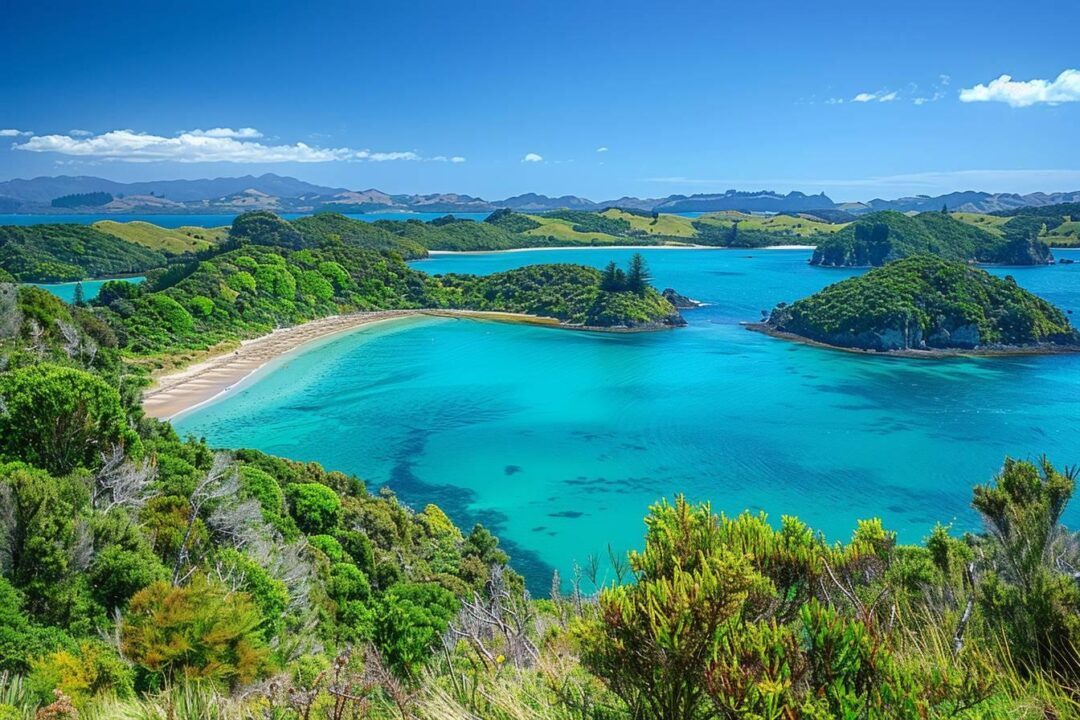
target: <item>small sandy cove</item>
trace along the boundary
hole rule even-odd
[[[269,362],[310,342],[366,325],[420,315],[451,317],[559,326],[558,320],[510,313],[457,310],[424,309],[363,312],[324,318],[292,327],[276,330],[268,334],[242,343],[238,348],[156,378],[154,385],[143,393],[143,407],[146,415],[160,419],[172,419],[226,394]]]

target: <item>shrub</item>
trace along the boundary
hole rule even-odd
[[[446,631],[450,621],[458,611],[458,602],[451,593],[440,586],[432,583],[420,584],[399,583],[390,588],[381,599],[376,612],[374,634],[374,640],[388,666],[400,678],[413,678],[431,656],[431,649]]]
[[[249,593],[232,591],[200,574],[187,587],[174,587],[158,581],[134,595],[122,623],[120,633],[123,653],[148,673],[148,684],[177,678],[202,679],[230,685],[247,683],[263,675],[267,669],[267,649],[259,629],[263,621]]]
[[[72,699],[76,705],[83,705],[88,699],[109,694],[123,699],[133,695],[133,671],[113,650],[98,642],[87,642],[80,643],[77,652],[61,649],[31,661],[31,671],[27,679],[28,688],[43,704],[53,697],[53,690],[59,690]]]
[[[65,474],[80,466],[93,467],[100,461],[99,454],[118,444],[137,451],[140,440],[128,425],[118,392],[97,376],[75,369],[45,364],[39,364],[0,374],[0,398],[4,399],[0,413],[0,453],[46,469],[55,474]]]
[[[336,528],[339,522],[341,513],[341,500],[332,489],[319,483],[298,483],[290,485],[286,488],[286,495],[292,516],[301,530],[308,535],[328,534]]]

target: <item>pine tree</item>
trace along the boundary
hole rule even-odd
[[[625,273],[617,267],[616,263],[612,261],[604,269],[601,281],[601,290],[609,292],[618,292],[626,289],[626,280]]]
[[[638,294],[644,294],[651,277],[648,267],[643,257],[640,253],[635,253],[631,258],[627,275],[626,288]]]
[[[83,307],[85,304],[85,298],[82,283],[80,282],[75,285],[72,304],[79,307]]]

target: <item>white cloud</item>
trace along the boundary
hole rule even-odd
[[[83,158],[96,158],[127,162],[158,162],[167,161],[183,163],[220,162],[243,163],[317,163],[341,161],[365,161],[374,162],[423,160],[416,151],[375,152],[367,149],[359,150],[347,147],[321,148],[298,142],[294,144],[271,145],[253,141],[262,135],[254,128],[213,128],[209,130],[186,131],[170,137],[125,130],[116,130],[96,135],[78,136],[74,133],[36,136],[12,148],[32,152],[55,153]]]
[[[543,161],[543,157],[539,154],[530,152],[528,153],[522,158],[522,162],[534,163],[538,163]]]
[[[898,93],[894,91],[888,92],[882,91],[871,93],[863,92],[854,96],[850,102],[862,103],[877,102],[890,102],[897,99]]]
[[[1003,102],[1013,107],[1027,107],[1038,103],[1054,104],[1080,101],[1080,69],[1066,69],[1054,80],[1035,79],[1026,81],[1016,81],[1006,73],[986,84],[978,84],[973,87],[961,89],[959,97],[962,102]]]
[[[74,137],[87,137],[93,135],[94,133],[90,131],[82,129],[72,129],[68,131],[68,134]]]
[[[0,129],[0,137],[12,137],[29,136],[34,134],[30,131],[23,131],[16,129]]]
[[[192,130],[186,132],[192,135],[201,137],[218,138],[249,139],[255,139],[263,137],[262,133],[255,129],[250,127],[235,129],[224,127],[212,128],[204,131],[200,129]]]
[[[597,154],[598,153],[605,153],[609,151],[609,148],[605,146],[601,146],[596,149]]]
[[[439,162],[446,162],[453,163],[457,164],[466,162],[466,158],[459,156],[451,156],[449,157],[441,155],[431,158],[432,161]]]

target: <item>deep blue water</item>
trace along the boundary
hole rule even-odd
[[[479,520],[493,527],[536,591],[546,591],[554,567],[566,578],[575,562],[638,545],[643,533],[642,518],[652,502],[682,492],[723,512],[765,511],[777,522],[781,514],[796,514],[833,539],[847,539],[859,518],[879,517],[906,542],[918,542],[940,521],[960,531],[978,527],[969,505],[972,484],[989,481],[1006,455],[1033,458],[1045,452],[1059,466],[1080,462],[1080,356],[918,360],[867,357],[794,344],[747,331],[738,325],[781,301],[798,299],[855,271],[810,268],[807,251],[644,250],[656,282],[711,304],[685,313],[689,327],[655,334],[605,335],[467,320],[415,319],[386,323],[327,340],[275,362],[242,388],[176,422],[180,431],[203,435],[218,446],[248,446],[358,474],[374,485],[386,483],[415,508],[437,502],[463,527]],[[424,271],[486,273],[537,262],[624,263],[633,251],[590,249],[440,256],[413,264]],[[1080,311],[1080,263],[1036,268],[993,269],[1069,310]],[[1080,514],[1074,507],[1065,518],[1076,525]],[[1056,253],[1080,260],[1080,250]]]
[[[29,214],[0,214],[0,225],[31,225],[51,223],[61,223],[90,224],[103,220],[113,220],[121,222],[140,221],[152,223],[162,227],[173,228],[184,226],[214,227],[226,225],[230,225],[237,214],[104,214],[33,215]],[[411,219],[428,221],[451,214],[459,218],[478,220],[484,220],[490,213],[368,213],[364,214],[346,214],[347,217],[368,222],[374,222],[380,220],[406,220]],[[311,213],[280,213],[281,217],[290,220],[308,215]]]

